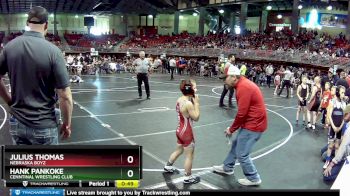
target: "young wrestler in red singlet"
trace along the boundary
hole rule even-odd
[[[184,166],[185,172],[185,177],[183,182],[186,184],[194,183],[198,183],[200,181],[199,177],[195,177],[191,175],[193,156],[195,143],[194,138],[192,127],[192,121],[198,121],[200,113],[199,110],[199,100],[198,95],[195,95],[196,89],[196,84],[194,80],[182,80],[180,84],[180,89],[183,94],[177,101],[176,106],[176,110],[178,114],[178,122],[179,122],[177,130],[176,129],[177,145],[176,149],[170,156],[169,160],[164,168],[164,171],[172,173],[175,169],[174,170],[173,164],[180,155],[184,152],[186,157]]]

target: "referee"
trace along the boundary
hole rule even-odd
[[[140,51],[139,56],[133,63],[134,66],[136,66],[137,79],[138,83],[138,87],[139,99],[142,99],[142,91],[141,86],[143,81],[144,83],[147,96],[147,99],[150,99],[150,94],[148,78],[148,73],[150,65],[150,62],[146,59],[145,58],[145,53],[144,51]]]

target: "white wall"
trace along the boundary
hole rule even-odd
[[[247,30],[251,30],[253,32],[257,32],[259,31],[260,17],[248,17],[246,21],[246,28]]]
[[[158,33],[162,35],[171,35],[174,31],[174,15],[164,14],[159,14],[161,15],[157,15],[158,21]],[[179,25],[180,27],[180,23],[179,21]]]
[[[112,33],[113,28],[116,34],[125,35],[125,25],[126,21],[125,20],[125,16],[121,15],[113,15],[109,17],[109,27]]]
[[[57,30],[61,32],[67,31],[70,32],[74,31],[77,32],[87,32],[87,28],[85,27],[84,26],[84,16],[79,14],[77,19],[75,15],[69,14],[57,14],[56,19],[57,23],[58,22],[57,26]],[[16,32],[21,31],[25,29],[27,17],[23,14],[12,14],[9,18],[10,28],[12,32]],[[95,20],[95,27],[100,29],[104,31],[106,31],[110,30],[109,17],[105,16],[98,16]],[[6,21],[7,15],[0,15],[0,31],[7,31],[7,25]],[[53,22],[54,18],[50,16],[49,17],[49,26],[48,30],[49,32],[53,32],[54,26]]]
[[[63,34],[65,32],[76,32],[87,33],[87,27],[84,26],[84,15],[78,15],[77,14],[78,18],[74,17],[77,15],[69,14],[57,14],[56,21],[58,22],[57,27],[59,34]],[[113,15],[111,16],[96,16],[95,23],[95,27],[105,32],[111,31],[114,29],[116,33],[124,35],[125,33],[125,23],[126,17],[121,15]],[[167,34],[171,35],[174,30],[174,14],[160,14],[155,17],[155,26],[157,26],[159,34],[167,35]],[[199,20],[199,16],[187,15],[182,15],[179,21],[179,33],[186,30],[190,33],[198,34]],[[11,32],[23,31],[25,28],[27,17],[23,14],[14,14],[9,17],[10,18],[9,22],[10,24]],[[127,18],[128,27],[128,32],[132,31],[136,31],[139,24],[139,15],[128,15]],[[4,31],[7,32],[7,15],[0,15],[0,31]],[[53,23],[54,18],[50,16],[49,19],[49,32],[53,33],[54,24]],[[149,27],[152,25],[153,19],[147,17]],[[144,16],[140,24],[145,25],[146,21]],[[205,24],[204,33],[206,33],[209,28]]]
[[[193,33],[197,34],[198,33],[199,25],[199,15],[195,16],[191,15],[181,15],[181,18],[179,20],[179,33],[185,31],[187,31],[189,33]],[[208,31],[204,31],[205,34]]]

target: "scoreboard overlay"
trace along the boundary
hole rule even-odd
[[[6,187],[100,187],[138,188],[140,179],[142,179],[142,146],[134,145],[127,146],[109,145],[102,146],[96,145],[66,145],[62,146],[2,146],[1,150],[2,160],[2,171],[1,176],[6,182]]]

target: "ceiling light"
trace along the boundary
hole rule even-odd
[[[193,16],[198,16],[198,14],[197,13],[193,13]]]
[[[277,16],[278,19],[281,19],[282,17],[281,13],[280,15],[279,13]]]
[[[267,10],[271,10],[272,9],[272,5],[271,7],[270,5],[266,7]]]
[[[221,8],[219,11],[220,14],[223,14],[224,12],[223,8],[222,10]]]
[[[298,8],[300,10],[304,7],[301,5],[299,5]]]
[[[327,10],[332,10],[332,6],[330,4],[327,8]]]

